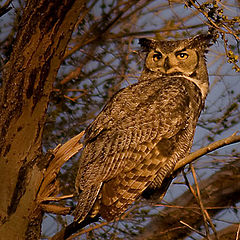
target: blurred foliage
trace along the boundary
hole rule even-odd
[[[216,43],[211,48],[207,57],[211,87],[204,111],[201,116],[196,134],[194,150],[213,141],[224,137],[239,129],[240,115],[239,105],[240,101],[239,60],[240,17],[239,16],[240,2],[236,0],[200,1],[191,0],[187,1],[175,0],[154,1],[146,0],[90,0],[87,5],[83,20],[78,23],[68,47],[52,91],[43,138],[43,146],[44,152],[66,141],[84,129],[97,115],[103,106],[116,91],[136,81],[141,72],[144,57],[138,45],[138,37],[155,37],[159,39],[179,39],[189,37],[200,33],[214,30],[216,34]],[[135,208],[128,219],[107,225],[100,230],[88,232],[82,239],[127,239],[141,231],[147,221],[157,213],[157,208],[146,209],[143,205],[139,204],[140,208]],[[0,1],[1,6],[0,10],[5,11],[0,20],[0,69],[6,64],[9,58],[25,4],[24,0],[12,0],[6,8],[5,1]],[[197,166],[200,175],[205,177],[209,175],[209,163],[214,171],[220,167],[216,163],[222,165],[234,156],[239,156],[239,150],[234,148],[217,152],[207,157]],[[60,178],[61,194],[71,194],[74,190],[74,180],[77,168],[77,157],[64,164]],[[45,229],[45,234],[50,235],[56,231],[58,223],[61,227],[69,222],[69,218],[58,216],[54,221],[52,229]],[[179,191],[169,191],[166,201],[173,201],[182,191],[178,184]],[[69,201],[62,204],[73,204]],[[0,87],[2,79],[0,74]]]

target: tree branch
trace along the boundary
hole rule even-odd
[[[13,8],[8,6],[11,4],[12,0],[8,0],[8,2],[7,0],[1,8],[0,6],[0,17],[1,17]]]
[[[61,146],[62,145],[58,145],[50,154],[50,159],[51,161],[44,175],[44,179],[40,187],[38,194],[37,199],[40,203],[46,201],[50,201],[59,200],[59,198],[55,198],[51,197],[54,192],[56,188],[56,179],[62,165],[66,162],[73,156],[77,153],[79,152],[83,145],[79,142],[81,138],[82,138],[84,134],[84,130],[82,132],[71,139]],[[51,160],[52,156],[54,156],[55,157]],[[45,205],[45,209],[46,211],[46,207]],[[62,196],[61,199],[63,198]]]
[[[236,136],[236,134],[233,134],[233,135],[224,139],[215,142],[190,154],[189,156],[181,160],[177,165],[174,170],[173,176],[175,176],[179,169],[190,163],[195,160],[201,156],[202,156],[221,147],[238,142],[240,141],[240,136]],[[98,217],[96,218],[87,218],[84,222],[78,223],[74,222],[67,226],[54,236],[51,240],[60,239],[65,239],[71,235],[71,234],[80,229],[94,222],[98,221]],[[57,214],[59,209],[59,212],[63,211],[64,215],[69,213],[66,211],[70,210],[68,211],[70,212],[71,209],[63,209],[64,208],[58,209],[53,208],[50,204],[49,209],[44,205],[46,211],[53,212]],[[45,200],[53,200],[55,199],[49,198],[45,198]],[[166,187],[164,192],[165,193],[167,189],[167,187]],[[171,181],[173,178],[172,176]],[[162,198],[164,195],[163,193]]]
[[[239,239],[239,235],[238,235],[239,233],[240,225],[234,224],[232,225],[231,225],[219,231],[218,232],[219,236],[221,240],[229,240],[227,239],[237,240]],[[217,240],[217,239],[214,235],[210,235],[211,239],[212,240]],[[201,239],[204,240],[206,240],[206,238]]]
[[[191,232],[188,227],[182,225],[179,221],[182,221],[197,230],[202,224],[202,216],[201,211],[193,195],[187,191],[175,200],[170,207],[167,207],[151,220],[149,224],[145,227],[143,232],[135,238],[135,240],[158,239],[164,240],[175,239],[182,239],[189,235]],[[215,215],[224,209],[231,208],[234,204],[240,200],[240,191],[238,178],[239,179],[240,170],[239,159],[226,165],[219,171],[200,183],[199,186],[203,204],[211,217]]]
[[[239,142],[240,142],[240,135],[235,135],[238,133],[234,133],[233,135],[215,142],[210,144],[209,145],[198,150],[190,154],[186,157],[181,160],[175,165],[174,172],[178,171],[180,169],[186,165],[192,162],[198,158],[206,154],[222,147],[225,146]]]

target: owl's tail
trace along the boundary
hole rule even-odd
[[[86,217],[89,214],[91,214],[93,206],[97,198],[99,192],[101,188],[102,183],[97,184],[99,185],[93,185],[88,188],[83,190],[79,195],[79,198],[78,203],[75,209],[72,214],[73,216],[74,214],[74,221],[82,222]],[[95,215],[97,214],[95,213],[94,213]]]

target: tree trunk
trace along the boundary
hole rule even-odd
[[[10,59],[6,65],[4,71],[4,83],[1,91],[0,108],[0,239],[39,239],[42,219],[42,212],[36,200],[37,193],[44,176],[44,165],[41,148],[42,133],[45,121],[45,117],[48,103],[53,84],[67,45],[71,37],[72,32],[80,14],[84,8],[86,0],[67,0],[63,1],[55,0],[50,1],[46,0],[32,0],[27,2],[15,41]]]

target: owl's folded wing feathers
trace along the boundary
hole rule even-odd
[[[76,187],[81,194],[79,200],[82,207],[81,201],[86,201],[84,194],[85,191],[95,185],[99,186],[99,189],[92,193],[91,200],[96,199],[103,184],[116,178],[112,185],[109,185],[110,188],[117,188],[113,185],[119,183],[125,179],[131,177],[133,169],[141,169],[141,164],[144,165],[143,161],[148,158],[149,154],[157,154],[153,150],[161,139],[168,139],[172,137],[184,127],[189,116],[189,97],[184,86],[176,80],[173,85],[170,81],[162,81],[151,82],[152,86],[149,88],[149,82],[143,82],[130,86],[117,93],[105,107],[95,120],[88,128],[86,134],[86,145],[81,157],[79,172],[76,181]],[[104,193],[110,195],[105,200],[105,204],[109,205],[118,200],[116,195],[111,197],[111,192],[103,186]],[[138,184],[140,175],[137,179],[129,181],[129,187]],[[143,191],[146,186],[142,185],[138,191]],[[153,175],[156,169],[152,169]],[[150,177],[149,174],[144,178]],[[133,193],[134,196],[139,193]]]

